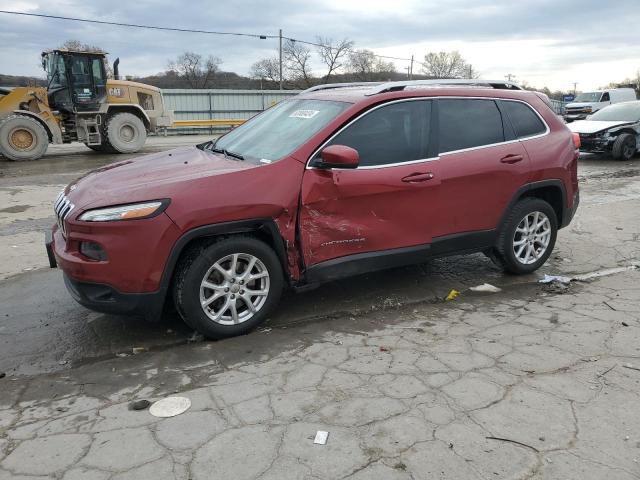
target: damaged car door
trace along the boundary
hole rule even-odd
[[[398,254],[394,249],[428,245],[431,240],[434,217],[433,212],[438,209],[438,160],[432,141],[432,100],[407,99],[374,107],[345,126],[330,138],[312,155],[304,175],[301,194],[300,233],[304,260],[307,267],[336,258],[368,252],[376,252],[381,256]],[[357,168],[333,168],[322,161],[322,150],[332,146],[346,146],[357,151]]]

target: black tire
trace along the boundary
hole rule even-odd
[[[147,135],[146,127],[141,119],[132,113],[123,112],[116,113],[108,117],[104,129],[102,149],[106,152],[117,153],[134,153],[140,150],[145,144]]]
[[[556,213],[549,203],[541,199],[530,197],[519,200],[510,211],[500,231],[496,247],[492,250],[484,253],[508,273],[517,274],[529,274],[536,270],[546,262],[553,250],[557,236],[558,224]],[[514,245],[516,230],[521,222],[530,214],[540,212],[548,218],[550,230],[549,242],[542,254],[535,262],[525,263],[516,257]]]
[[[628,133],[621,133],[616,139],[612,147],[612,155],[614,159],[624,161],[628,161],[635,155],[636,151],[636,140],[635,135]]]
[[[233,236],[220,239],[211,244],[193,248],[184,255],[177,266],[173,292],[174,302],[178,312],[187,325],[210,339],[220,339],[245,334],[252,330],[264,321],[279,301],[283,289],[284,281],[283,270],[276,254],[267,244],[252,237],[244,236]],[[217,262],[232,254],[242,254],[256,257],[268,273],[269,286],[265,301],[250,318],[235,324],[225,325],[218,323],[208,316],[201,304],[200,295],[201,284],[210,268]],[[248,310],[245,302],[238,302],[240,309]],[[225,294],[219,301],[224,302],[226,298]]]
[[[0,154],[12,161],[26,161],[39,159],[44,155],[48,147],[49,139],[47,132],[40,122],[33,118],[23,115],[10,115],[0,122]]]

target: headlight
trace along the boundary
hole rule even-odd
[[[95,222],[114,221],[138,219],[142,219],[152,217],[161,213],[168,206],[169,200],[158,200],[149,202],[139,203],[89,210],[83,213],[77,220]]]
[[[584,110],[586,112],[592,112],[592,107],[585,107]]]

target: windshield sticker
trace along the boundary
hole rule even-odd
[[[317,110],[298,110],[289,115],[290,118],[299,118],[308,119],[312,118],[318,114],[320,112]]]

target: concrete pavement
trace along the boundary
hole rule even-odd
[[[105,361],[54,374],[3,379],[0,400],[0,478],[161,479],[339,479],[487,479],[632,479],[640,477],[640,322],[637,306],[640,301],[640,272],[631,270],[572,286],[563,294],[547,293],[538,285],[511,286],[501,293],[484,296],[465,294],[454,302],[390,309],[353,317],[311,323],[294,329],[277,328],[222,342],[211,342]],[[176,392],[191,399],[192,407],[180,416],[159,420],[145,411],[130,411],[127,403],[133,399],[158,399]],[[312,444],[317,429],[330,432],[327,445]]]

